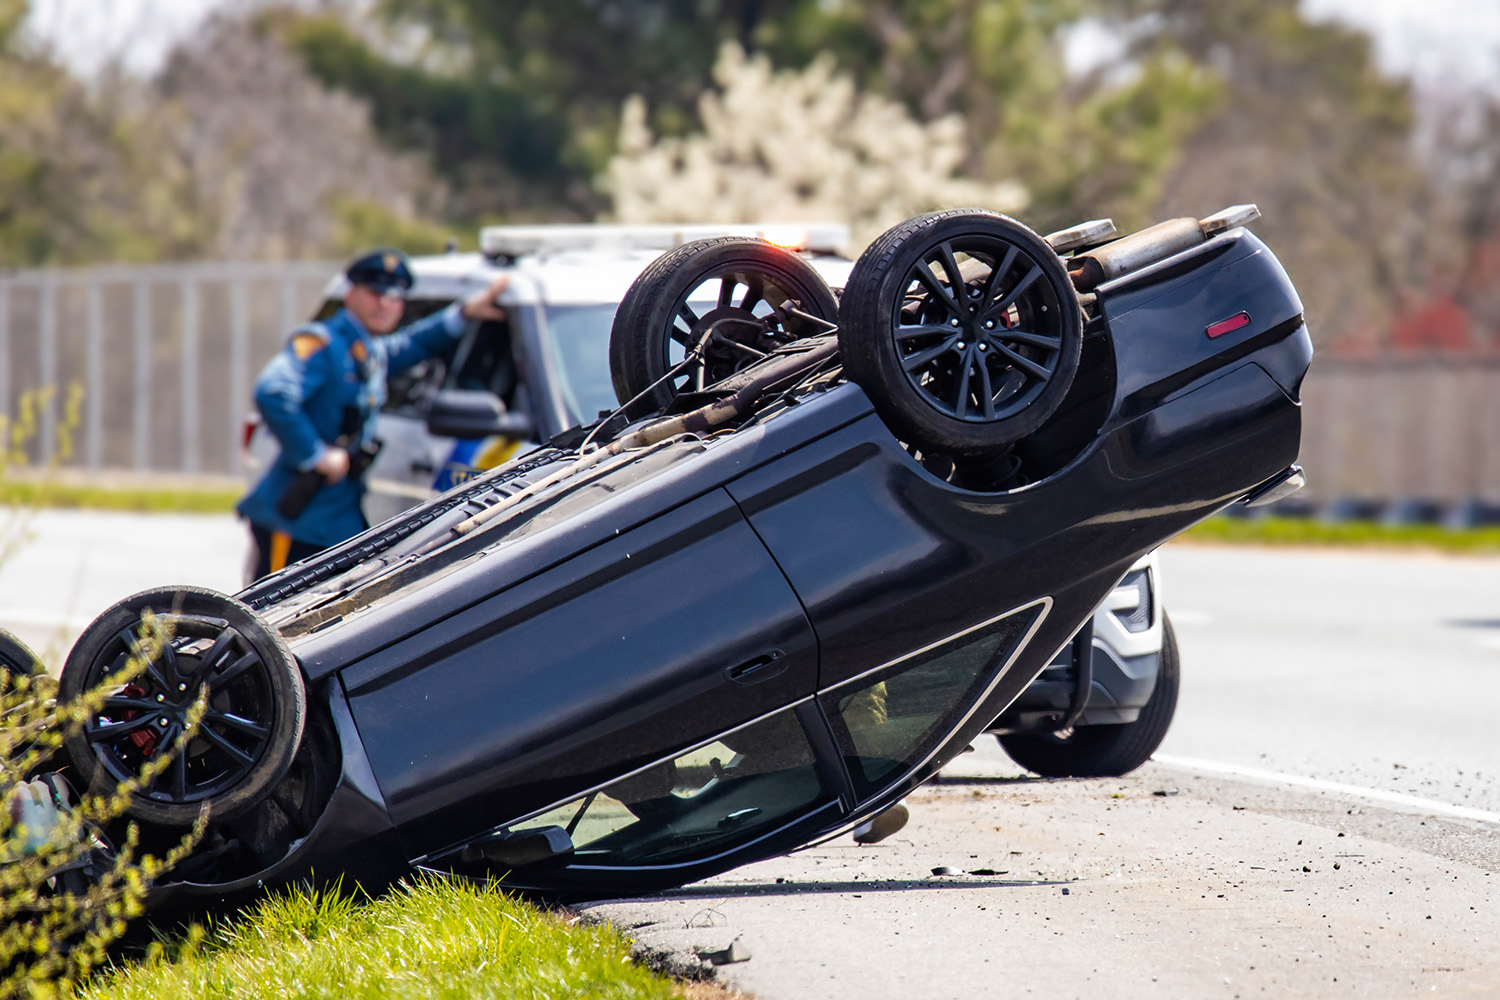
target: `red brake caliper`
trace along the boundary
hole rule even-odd
[[[154,755],[159,742],[159,735],[152,729],[142,729],[128,734],[128,739],[147,757]],[[122,692],[125,696],[133,698],[144,698],[147,692],[136,685],[127,685]],[[123,721],[131,721],[138,717],[141,713],[134,708],[123,712]]]

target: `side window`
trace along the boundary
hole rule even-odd
[[[513,354],[509,324],[505,322],[486,322],[481,324],[471,337],[461,346],[446,380],[445,388],[489,391],[498,396],[510,407],[513,402],[517,381],[517,370]]]
[[[387,401],[383,409],[387,412],[399,412],[413,409],[421,402],[431,387],[440,384],[448,368],[449,358],[436,357],[421,362],[404,371],[389,377],[387,385]],[[449,301],[439,299],[413,299],[407,301],[401,322],[402,327],[447,307]]]
[[[510,828],[514,831],[552,826],[565,828],[575,845],[574,864],[632,867],[683,862],[724,850],[788,822],[828,798],[814,765],[812,749],[793,711],[787,710],[734,731],[713,742]]]
[[[861,798],[875,794],[936,748],[938,738],[943,735],[1026,636],[1040,609],[1033,608],[1008,616],[925,653],[834,689],[820,698],[856,789]]]

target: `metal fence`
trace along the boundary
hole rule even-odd
[[[239,438],[256,373],[296,324],[312,315],[325,282],[339,266],[331,262],[229,263],[27,271],[0,274],[0,413],[13,413],[25,395],[49,386],[56,392],[42,409],[29,453],[34,461],[49,461],[70,438],[73,448],[62,464],[96,470],[236,475],[240,470]],[[1427,358],[1317,359],[1304,387],[1303,463],[1310,474],[1306,497],[1320,503],[1347,496],[1384,500],[1418,497],[1444,502],[1477,498],[1500,502],[1500,356]],[[81,410],[70,427],[64,398],[73,384],[82,388]]]
[[[1500,356],[1479,355],[1356,359],[1316,358],[1304,387],[1304,431],[1301,460],[1309,475],[1308,498],[1320,502],[1349,497],[1391,500],[1418,498],[1446,504],[1464,500],[1500,501]]]
[[[255,375],[296,324],[310,316],[336,263],[225,263],[24,271],[0,274],[0,414],[15,414],[28,398],[41,403],[34,438],[24,446],[34,462],[59,458],[64,466],[194,474],[234,474],[240,470],[239,439]],[[66,399],[75,386],[81,390],[81,410],[69,420]]]

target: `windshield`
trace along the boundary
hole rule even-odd
[[[558,388],[571,415],[581,422],[591,422],[602,412],[612,412],[617,405],[610,373],[609,356],[610,333],[617,307],[616,303],[591,305],[552,306],[545,309],[548,344],[558,380]]]

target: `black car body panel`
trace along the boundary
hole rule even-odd
[[[358,865],[374,883],[412,863],[493,874],[518,887],[567,895],[606,895],[683,883],[837,833],[911,791],[987,729],[1065,645],[1140,556],[1286,470],[1296,460],[1302,419],[1296,395],[1311,352],[1298,298],[1272,254],[1239,229],[1100,289],[1074,394],[1032,446],[1036,480],[1006,492],[972,492],[937,477],[890,433],[859,386],[842,382],[799,394],[735,431],[675,439],[604,462],[434,552],[421,547],[457,522],[538,483],[577,456],[563,445],[493,471],[239,595],[285,636],[309,680],[312,713],[330,721],[342,762],[313,829],[260,872],[170,887],[181,898]],[[484,844],[530,823],[569,827],[577,852],[513,870],[485,862]],[[648,789],[666,769],[707,776],[687,790]],[[1242,311],[1251,322],[1212,339],[1204,325]],[[606,797],[617,805],[612,822],[589,832],[587,819]],[[880,726],[858,721],[873,702]]]

